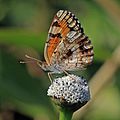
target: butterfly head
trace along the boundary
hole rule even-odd
[[[51,71],[49,69],[49,65],[45,62],[41,62],[43,63],[38,63],[39,66],[45,71]]]

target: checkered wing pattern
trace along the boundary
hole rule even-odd
[[[89,39],[84,33],[83,28],[82,28],[80,23],[73,13],[63,10],[59,10],[55,16],[51,25],[50,30],[49,28],[48,38],[46,42],[44,53],[45,59],[48,65],[58,64],[60,67],[65,69],[66,70],[71,70],[83,68],[92,63],[93,59],[93,45],[92,47],[91,42]]]

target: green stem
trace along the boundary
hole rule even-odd
[[[72,118],[73,112],[70,110],[64,108],[64,110],[62,107],[62,110],[60,110],[59,120],[71,120]]]

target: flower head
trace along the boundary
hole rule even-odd
[[[55,102],[57,104],[61,107],[68,107],[68,108],[73,110],[74,111],[78,109],[87,103],[90,99],[90,94],[88,85],[86,81],[83,77],[79,77],[75,75],[70,75],[66,76],[63,76],[65,77],[55,79],[51,85],[50,86],[48,90],[48,94],[47,95],[51,97]]]

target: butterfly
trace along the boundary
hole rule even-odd
[[[85,35],[83,28],[80,23],[79,21],[73,13],[66,10],[59,10],[55,15],[49,30],[47,39],[45,44],[44,53],[45,62],[38,60],[27,55],[25,56],[28,58],[33,59],[37,61],[39,66],[45,71],[49,71],[48,74],[59,73],[64,73],[62,72],[68,73],[68,71],[70,71],[81,70],[85,68],[93,62],[93,55],[94,57],[93,47],[90,40],[89,40],[88,36]]]

